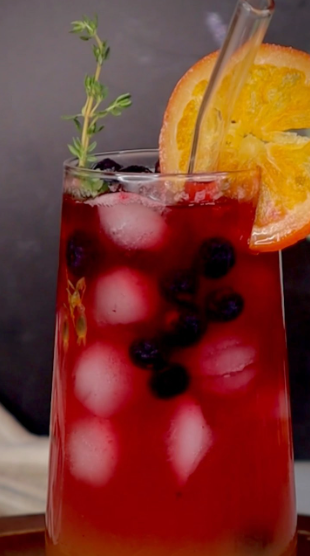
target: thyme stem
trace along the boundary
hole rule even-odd
[[[85,109],[85,113],[82,132],[81,142],[83,150],[83,154],[79,161],[79,166],[83,168],[86,164],[87,158],[87,153],[89,145],[90,136],[88,132],[89,128],[89,123],[94,111],[100,104],[100,100],[96,105],[93,111],[93,107],[94,95],[87,97]],[[99,82],[100,74],[101,74],[102,64],[97,63],[94,79],[95,77],[95,82]],[[102,42],[96,32],[94,36],[99,48],[102,49]]]
[[[86,76],[85,80],[86,100],[81,112],[72,116],[65,116],[63,119],[72,120],[80,133],[80,137],[73,138],[72,144],[67,146],[71,153],[78,158],[78,167],[87,167],[96,160],[92,153],[96,147],[96,142],[90,143],[91,137],[103,129],[103,125],[97,126],[99,120],[104,118],[109,114],[119,117],[123,110],[131,105],[131,97],[128,93],[118,96],[105,110],[98,110],[101,103],[106,97],[108,93],[108,88],[100,83],[100,77],[103,63],[108,57],[110,50],[106,42],[101,40],[97,33],[98,21],[97,15],[93,20],[84,16],[82,20],[72,22],[72,32],[78,35],[84,41],[94,40],[93,51],[96,61],[96,68],[93,76]]]

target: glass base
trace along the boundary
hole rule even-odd
[[[118,539],[108,540],[89,539],[82,541],[72,538],[54,545],[47,538],[46,549],[46,556],[89,556],[188,556],[296,556],[297,552],[297,533],[285,547],[279,542],[263,546],[256,538],[249,538],[245,541],[231,542],[225,542],[221,541],[198,545],[194,543],[187,546],[165,546],[156,542],[141,542],[141,540],[126,539],[126,541]]]

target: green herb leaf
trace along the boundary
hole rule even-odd
[[[93,152],[95,149],[97,145],[96,141],[95,143],[94,141],[93,143],[89,145],[88,149],[88,153]]]
[[[132,102],[131,99],[131,95],[128,93],[127,93],[120,96],[116,99],[116,103],[117,102],[124,108],[131,106]]]
[[[69,152],[70,150],[71,154],[74,154],[72,155],[79,158],[79,153],[76,148],[72,145],[68,144]]]
[[[81,131],[82,129],[81,123],[80,122],[78,118],[79,117],[75,117],[73,120],[76,127],[78,131]]]
[[[68,115],[62,116],[62,119],[65,120],[70,120],[74,121],[77,118],[81,116],[81,114],[76,114],[78,115]]]

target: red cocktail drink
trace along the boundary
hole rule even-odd
[[[47,556],[169,556],[211,556],[294,555],[296,520],[294,492],[293,461],[279,258],[279,253],[257,254],[247,248],[255,211],[251,201],[230,194],[239,175],[223,174],[182,178],[150,173],[97,174],[104,185],[98,195],[83,191],[85,181],[93,176],[73,167],[66,167],[61,236],[51,434],[50,480],[47,519]],[[116,157],[121,165],[141,163],[137,152]],[[151,154],[146,152],[141,162],[149,167]],[[249,173],[247,179],[255,187],[256,173]]]

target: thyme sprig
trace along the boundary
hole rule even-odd
[[[70,152],[78,158],[78,163],[79,167],[88,167],[97,160],[93,153],[97,145],[96,141],[91,141],[92,137],[104,128],[100,121],[109,115],[120,116],[123,110],[131,105],[131,95],[127,93],[118,96],[109,106],[102,110],[98,110],[101,104],[106,98],[108,94],[108,88],[104,85],[100,83],[100,77],[103,64],[107,59],[110,53],[110,49],[106,41],[100,39],[98,35],[98,18],[96,15],[93,20],[84,15],[81,21],[73,21],[71,33],[77,34],[81,40],[86,41],[93,40],[93,52],[96,62],[96,67],[94,75],[86,75],[84,82],[86,97],[86,101],[80,113],[68,116],[64,116],[64,119],[73,121],[81,136],[73,138],[72,143],[68,145]]]

